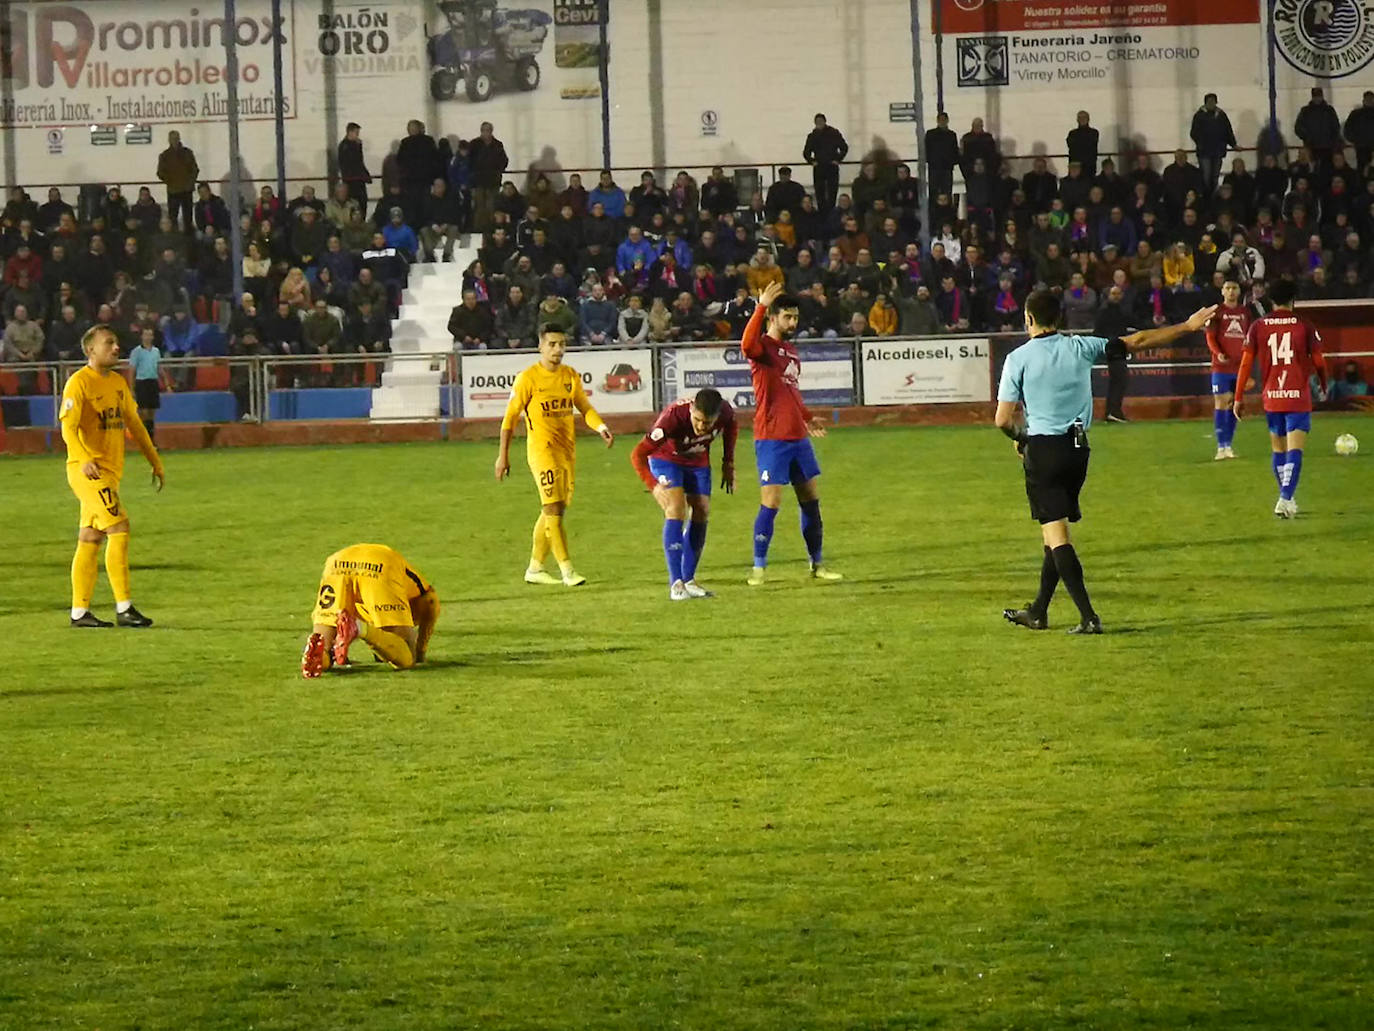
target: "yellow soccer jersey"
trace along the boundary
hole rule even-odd
[[[502,422],[502,429],[512,429],[516,418],[522,415],[527,433],[527,453],[532,463],[550,454],[571,459],[575,452],[574,412],[581,412],[588,427],[598,432],[605,423],[587,399],[579,373],[565,364],[550,372],[537,362],[518,375],[512,388],[512,395]]]
[[[428,581],[391,547],[378,544],[355,544],[330,555],[325,562],[312,621],[317,624],[336,626],[339,610],[352,607],[361,619],[373,625],[392,626],[415,626],[411,607],[417,599],[433,590]]]
[[[101,471],[117,480],[122,476],[125,453],[125,433],[126,427],[155,471],[162,473],[162,463],[140,418],[128,382],[117,371],[102,373],[89,366],[84,366],[71,377],[64,388],[60,411],[61,433],[67,448],[67,465],[79,465],[93,460]]]

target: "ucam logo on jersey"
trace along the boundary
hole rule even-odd
[[[577,370],[589,401],[601,414],[649,412],[653,410],[651,383],[652,352],[648,350],[616,350],[567,351],[563,364]],[[458,365],[462,381],[462,414],[464,418],[499,418],[504,415],[515,379],[522,371],[539,361],[535,353],[493,353],[463,354]]]
[[[718,345],[664,350],[661,354],[664,401],[669,403],[707,387],[717,389],[736,408],[752,408],[754,404],[751,373],[747,359],[736,344],[727,346]],[[797,384],[807,405],[853,405],[856,401],[852,343],[838,341],[794,343],[801,365]]]
[[[878,343],[867,339],[862,345],[863,401],[864,405],[891,405],[989,401],[991,397],[990,378],[991,345],[987,338],[961,338],[956,340],[929,339]]]

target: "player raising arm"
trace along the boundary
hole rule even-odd
[[[576,457],[574,413],[580,411],[587,425],[601,436],[609,448],[613,442],[613,434],[587,399],[579,373],[562,363],[567,341],[562,331],[546,327],[539,335],[540,360],[517,375],[501,426],[499,449],[495,464],[495,478],[500,481],[510,472],[509,450],[516,419],[522,417],[527,431],[527,458],[543,508],[534,528],[531,558],[523,579],[530,584],[556,584],[561,582],[543,569],[550,548],[559,565],[563,584],[570,587],[584,584],[587,580],[574,571],[562,518],[573,495]]]
[[[313,680],[332,667],[348,665],[348,648],[360,636],[379,660],[389,663],[394,669],[408,669],[425,660],[428,646],[440,613],[440,604],[433,587],[395,549],[379,544],[355,544],[330,555],[325,562],[312,619],[312,629],[302,656],[302,676]]]
[[[723,486],[728,494],[734,490],[734,457],[738,428],[733,409],[714,388],[701,389],[692,399],[682,399],[664,409],[649,432],[632,452],[631,463],[664,512],[663,544],[668,570],[671,601],[710,597],[711,593],[696,583],[695,572],[706,540],[712,481],[708,448],[717,436],[724,434]],[[691,518],[684,533],[684,522],[690,508]]]
[[[842,575],[824,568],[822,556],[823,530],[817,481],[821,471],[808,436],[825,437],[825,424],[805,406],[799,386],[801,367],[798,353],[790,342],[798,326],[798,302],[784,295],[776,282],[765,287],[743,334],[740,348],[749,361],[755,398],[754,443],[759,474],[761,504],[754,526],[754,563],[747,582],[754,587],[765,582],[767,555],[785,483],[793,486],[801,512],[801,531],[809,555],[812,578],[830,581],[842,579]]]
[[[166,479],[163,464],[141,419],[127,381],[115,371],[119,361],[119,342],[115,331],[99,325],[85,332],[81,342],[88,363],[71,376],[64,388],[60,411],[61,433],[67,449],[66,471],[68,483],[81,505],[78,540],[71,568],[72,597],[71,626],[91,628],[112,626],[89,611],[97,574],[100,543],[107,540],[105,566],[116,604],[116,622],[122,627],[149,627],[153,622],[134,607],[130,588],[129,559],[130,521],[120,499],[127,429],[150,464],[154,487],[160,491]]]
[[[1211,385],[1214,402],[1214,429],[1217,446],[1215,461],[1236,458],[1232,447],[1237,421],[1232,410],[1232,399],[1243,395],[1245,384],[1237,375],[1248,329],[1253,319],[1250,309],[1241,303],[1241,287],[1235,279],[1227,279],[1222,288],[1223,302],[1207,327],[1206,340],[1211,356]]]
[[[1311,427],[1312,402],[1309,381],[1314,370],[1324,392],[1327,387],[1327,372],[1319,334],[1314,326],[1291,310],[1297,287],[1286,279],[1275,284],[1270,293],[1275,309],[1249,326],[1237,379],[1243,383],[1258,356],[1262,391],[1261,396],[1271,439],[1273,473],[1281,491],[1273,514],[1286,519],[1296,516],[1298,509],[1295,496],[1301,471],[1305,441]],[[1238,420],[1243,414],[1243,398],[1238,390],[1233,403],[1233,414]]]

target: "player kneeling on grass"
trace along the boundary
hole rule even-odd
[[[408,669],[425,660],[428,645],[440,613],[440,604],[432,586],[395,550],[380,544],[354,544],[331,555],[325,562],[312,619],[313,626],[302,657],[302,676],[313,680],[332,667],[346,665],[349,645],[360,636],[378,659],[397,669]]]
[[[531,584],[557,584],[561,582],[542,568],[551,549],[560,567],[562,584],[571,587],[585,585],[586,579],[574,570],[562,520],[574,490],[576,457],[575,412],[580,412],[588,426],[600,435],[608,448],[613,444],[613,434],[586,397],[580,374],[563,363],[567,336],[560,330],[545,327],[539,335],[540,361],[519,373],[512,387],[512,394],[501,425],[499,448],[494,470],[498,482],[510,472],[509,451],[516,419],[522,418],[527,432],[527,460],[541,500],[541,514],[534,527],[531,558],[523,579]]]
[[[734,452],[739,429],[732,408],[715,389],[707,388],[664,409],[645,438],[635,447],[630,460],[664,512],[663,544],[668,570],[671,601],[713,596],[695,582],[695,573],[706,539],[712,479],[709,456],[710,445],[718,435],[724,434],[723,487],[727,493],[734,493]],[[691,518],[683,527],[690,508]]]

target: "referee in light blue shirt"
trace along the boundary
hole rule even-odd
[[[1082,567],[1069,538],[1068,524],[1080,520],[1079,495],[1087,473],[1090,452],[1087,433],[1092,417],[1091,367],[1112,342],[1105,338],[1060,333],[1061,303],[1058,294],[1043,289],[1032,294],[1025,304],[1025,327],[1031,339],[1008,355],[1001,377],[994,424],[1013,440],[1024,465],[1026,490],[1032,517],[1041,524],[1043,550],[1039,594],[1022,609],[1005,609],[1002,614],[1009,622],[1034,630],[1048,630],[1047,611],[1054,592],[1061,579],[1078,608],[1081,621],[1067,632],[1074,634],[1101,634],[1103,628],[1085,589]],[[1211,305],[1196,312],[1185,323],[1137,332],[1116,340],[1128,350],[1164,345],[1187,333],[1201,330],[1217,309]]]

